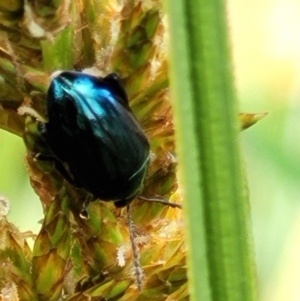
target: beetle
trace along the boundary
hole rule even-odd
[[[122,207],[128,205],[139,193],[148,167],[150,155],[150,148],[148,140],[129,105],[128,97],[119,77],[115,72],[103,77],[99,77],[76,71],[63,71],[54,74],[47,93],[47,108],[48,121],[39,125],[40,131],[51,153],[50,157],[54,160],[56,168],[64,178],[74,186],[83,188],[92,194],[93,200],[100,199],[106,201],[113,201],[116,207]]]

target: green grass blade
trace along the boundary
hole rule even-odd
[[[243,176],[238,136],[239,132],[236,98],[234,91],[226,19],[225,2],[220,0],[206,1],[202,0],[186,1],[172,1],[167,1],[170,25],[171,77],[172,98],[174,103],[174,109],[181,182],[183,187],[189,257],[188,259],[191,300],[238,301],[256,300],[256,287],[249,221],[249,206]]]

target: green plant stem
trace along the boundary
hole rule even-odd
[[[238,301],[256,300],[256,286],[249,221],[249,205],[244,181],[239,144],[239,125],[237,117],[237,105],[234,91],[226,19],[225,0],[199,0],[189,1],[179,0],[175,1],[167,0],[170,28],[171,97],[174,104],[174,109],[180,181],[183,187],[185,217],[187,234],[189,277],[191,300]]]

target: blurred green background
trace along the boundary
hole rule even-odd
[[[38,222],[43,218],[42,207],[38,197],[34,192],[30,185],[24,162],[25,148],[24,144],[21,138],[7,132],[0,130],[0,195],[3,195],[9,199],[10,203],[10,207],[9,220],[11,221],[23,231],[30,230],[37,234],[41,226]]]
[[[256,0],[250,1],[228,0],[228,15],[232,41],[233,63],[238,97],[240,102],[240,112],[270,112],[268,116],[256,125],[241,134],[245,165],[248,176],[251,205],[255,255],[257,264],[261,301],[300,301],[300,155],[300,139],[298,133],[300,121],[300,0]],[[11,205],[9,217],[21,230],[33,230],[36,234],[40,227],[39,221],[42,217],[42,209],[39,201],[30,186],[24,165],[24,156],[25,150],[21,139],[0,130],[0,193],[9,198]]]
[[[300,0],[255,0],[249,1],[229,0],[229,15],[237,93],[238,93],[241,111],[252,112],[268,111],[270,115],[253,127],[241,134],[246,168],[248,174],[254,239],[261,300],[266,301],[300,301],[300,295],[300,139],[299,135],[300,121]]]

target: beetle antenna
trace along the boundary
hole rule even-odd
[[[182,205],[177,203],[168,201],[168,200],[157,198],[149,198],[141,196],[139,196],[136,198],[143,200],[153,202],[159,203],[169,206],[173,208],[177,208],[182,209]]]
[[[135,241],[134,226],[134,224],[132,218],[132,212],[130,204],[128,204],[127,207],[128,220],[128,224],[130,239],[133,256],[134,262],[135,274],[136,274],[138,290],[140,291],[142,290],[143,276],[143,271],[140,262],[140,256],[139,254],[137,245]]]

